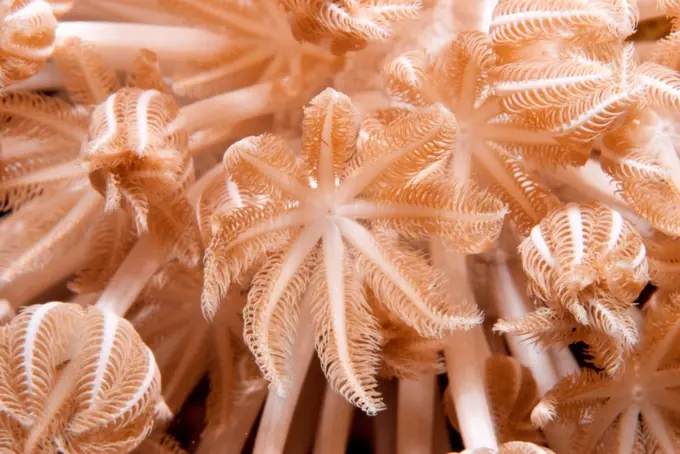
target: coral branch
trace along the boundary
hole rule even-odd
[[[63,87],[63,78],[61,74],[53,63],[48,62],[43,67],[36,75],[24,80],[10,85],[6,87],[0,88],[0,93],[5,92],[41,91],[47,91]]]
[[[146,0],[136,0],[128,2],[124,1],[108,0],[79,0],[63,19],[67,19],[71,21],[95,20],[106,21],[125,21],[149,24],[166,25],[182,25],[181,19],[175,16],[165,13],[157,8],[157,2]]]
[[[224,37],[207,31],[196,28],[126,23],[104,22],[61,22],[56,31],[57,43],[62,43],[70,37],[78,37],[85,41],[92,43],[105,58],[107,63],[117,69],[129,69],[140,48],[148,49],[156,53],[160,61],[166,62],[189,61],[212,58],[219,49],[229,44]]]
[[[36,272],[23,275],[4,286],[0,287],[0,297],[8,300],[14,308],[26,305],[45,292],[59,283],[65,280],[78,270],[82,265],[85,257],[84,253],[87,245],[84,241],[61,260],[49,263],[48,265]]]
[[[280,105],[274,102],[272,91],[273,87],[271,83],[262,83],[222,94],[182,107],[178,118],[170,127],[170,133],[182,129],[191,132],[217,125],[234,124],[241,121],[273,112]]]
[[[146,235],[135,245],[114,275],[106,288],[98,300],[96,304],[100,308],[112,311],[122,317],[132,305],[137,297],[151,277],[156,273],[164,257],[162,250],[154,238],[150,235]]]
[[[311,315],[309,297],[304,296],[302,303],[298,330],[293,352],[293,364],[292,369],[294,373],[291,386],[287,396],[283,397],[274,392],[270,392],[266,402],[256,439],[253,454],[274,454],[283,452],[295,408],[302,391],[302,386],[314,353],[314,326]]]
[[[416,379],[403,379],[399,381],[398,387],[397,442],[397,454],[428,454],[432,452],[433,442],[433,435],[434,411],[436,388],[436,378],[432,374]]]
[[[482,327],[478,326],[469,331],[456,331],[449,336],[450,344],[445,350],[446,365],[449,379],[449,389],[455,405],[461,433],[466,449],[471,450],[486,448],[491,449],[499,449],[495,434],[484,382],[485,361],[491,355]],[[440,245],[435,242],[431,246],[431,251],[435,265],[446,272],[455,288],[452,287],[452,294],[467,294],[472,298],[465,259],[462,255],[447,251]]]
[[[241,407],[238,415],[234,415],[236,422],[232,429],[227,443],[223,448],[225,452],[232,452],[236,453],[241,452],[253,427],[267,396],[266,386],[261,391],[257,391],[255,395],[251,396],[247,406]]]
[[[347,451],[348,438],[354,412],[354,407],[341,395],[332,390],[331,386],[326,386],[324,401],[314,447],[314,452],[320,454],[343,454]]]

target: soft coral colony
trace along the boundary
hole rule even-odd
[[[375,452],[643,453],[680,451],[680,376],[678,372],[680,189],[680,79],[678,59],[680,4],[677,0],[508,0],[471,2],[398,0],[0,0],[0,12],[0,284],[0,444],[2,452],[117,453],[242,452],[252,431],[254,453],[347,451],[355,407],[371,416]],[[173,438],[205,376],[210,387],[200,436],[189,442]],[[666,15],[675,28],[650,51],[632,40],[641,20]],[[567,347],[576,342],[586,347],[580,366]],[[448,384],[441,394],[435,376],[444,372]],[[449,441],[445,427],[458,432],[463,443]]]

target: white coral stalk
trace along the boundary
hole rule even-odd
[[[229,43],[225,37],[199,28],[180,27],[174,26],[108,22],[84,22],[66,21],[59,24],[56,31],[57,44],[75,36],[93,44],[99,53],[104,57],[107,64],[119,70],[129,69],[140,48],[148,49],[156,53],[161,62],[178,62],[208,59],[214,56],[216,49],[224,48]]]
[[[270,390],[263,412],[253,451],[254,454],[273,454],[283,452],[295,409],[299,400],[306,375],[314,354],[314,325],[312,318],[309,298],[305,296],[302,302],[299,323],[299,327],[293,350],[293,361],[292,370],[294,371],[290,388],[285,396],[280,395],[275,391]]]
[[[446,367],[449,380],[449,391],[454,402],[464,444],[467,450],[483,449],[484,448],[496,450],[498,446],[484,381],[485,361],[490,355],[490,350],[481,326],[478,326],[468,331],[456,331],[449,336],[450,344],[445,350]],[[463,255],[447,251],[442,246],[435,243],[430,247],[435,265],[446,271],[452,284],[451,290],[454,294],[462,292],[472,298],[468,277],[467,264]]]
[[[508,334],[506,340],[511,353],[522,364],[530,369],[538,387],[539,395],[543,396],[563,377],[578,370],[578,366],[568,349],[562,349],[558,352],[552,352],[557,363],[551,359],[551,353],[517,336]],[[521,285],[518,285],[515,279],[522,275],[520,270],[514,267],[506,260],[501,259],[492,269],[492,292],[494,301],[500,317],[507,318],[522,317],[529,313],[529,303],[526,299]],[[545,433],[551,447],[558,452],[568,452],[570,436],[564,427],[550,427],[545,429]]]

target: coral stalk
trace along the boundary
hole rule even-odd
[[[263,83],[235,90],[181,107],[179,117],[170,127],[169,134],[184,128],[189,133],[216,125],[234,124],[241,121],[273,112],[279,104],[273,102],[273,97],[272,93],[273,87],[271,83]]]
[[[434,409],[436,393],[436,377],[432,374],[414,379],[401,379],[398,384],[397,431],[397,454],[428,454],[432,452],[433,438]]]
[[[267,396],[267,391],[265,386],[260,390],[256,391],[253,395],[249,397],[248,405],[240,407],[239,415],[232,415],[236,422],[232,427],[226,443],[223,447],[224,452],[235,453],[242,452],[243,448],[261,410]]]
[[[453,333],[450,337],[451,344],[445,351],[445,355],[449,380],[449,390],[455,403],[456,413],[460,426],[460,431],[466,448],[471,450],[484,448],[497,449],[497,443],[484,384],[484,362],[491,355],[481,327],[476,327],[469,331]]]
[[[50,263],[45,267],[38,271],[22,275],[15,280],[0,288],[0,297],[9,301],[14,308],[26,305],[45,292],[59,283],[65,280],[75,273],[81,267],[83,262],[84,250],[87,245],[83,243],[61,260],[57,262]]]
[[[469,450],[482,449],[499,449],[495,433],[484,381],[485,361],[490,355],[490,350],[481,326],[478,326],[468,331],[455,331],[449,337],[450,342],[445,351],[446,366],[449,379],[449,391],[455,404],[456,413],[465,447]],[[449,281],[457,287],[451,289],[453,294],[466,294],[469,298],[473,298],[468,279],[467,265],[464,256],[454,252],[447,251],[442,245],[432,242],[431,251],[435,265],[445,271],[449,277]]]
[[[105,0],[78,0],[65,18],[72,21],[79,20],[126,21],[150,24],[167,25],[180,25],[181,20],[176,17],[158,10],[156,1],[137,0],[133,2],[125,2]]]
[[[206,369],[206,359],[203,353],[206,347],[208,337],[210,333],[208,329],[204,329],[190,337],[188,344],[181,343],[181,358],[177,366],[173,368],[173,375],[163,388],[163,396],[172,412],[177,412],[189,396],[194,388],[200,381]],[[175,349],[176,353],[180,349]]]
[[[222,36],[197,28],[127,23],[105,22],[71,22],[67,21],[59,24],[56,30],[57,43],[62,42],[72,37],[77,37],[93,44],[105,59],[108,64],[117,69],[129,69],[140,48],[148,49],[157,54],[159,61],[163,62],[192,61],[212,58],[219,49],[228,45],[228,41]]]
[[[658,17],[662,16],[662,12],[658,9],[657,0],[637,0],[637,5],[639,12],[639,17],[641,21]]]
[[[506,339],[510,352],[524,365],[530,369],[538,387],[539,395],[544,396],[564,376],[577,371],[578,366],[568,349],[564,348],[557,351],[550,352],[517,336],[506,334]],[[515,280],[521,273],[517,266],[513,267],[507,261],[499,260],[492,270],[493,295],[499,315],[504,318],[511,318],[522,317],[529,313],[528,301],[524,297]],[[563,427],[547,427],[544,431],[551,447],[558,452],[569,452],[569,437]],[[558,364],[550,358],[553,354],[557,356]]]
[[[50,90],[61,88],[64,85],[63,76],[54,63],[48,62],[43,67],[40,72],[29,78],[0,89],[0,93],[5,92],[14,92]]]
[[[386,406],[386,410],[381,412],[373,418],[373,441],[372,446],[374,454],[392,454],[396,452],[396,423],[396,418],[397,414],[395,410],[397,403],[397,392],[396,385],[394,380],[380,381],[380,386]]]
[[[559,379],[558,375],[546,352],[537,346],[521,339],[520,337],[508,334],[506,340],[512,355],[531,370],[538,387],[539,392],[542,396],[553,387]],[[495,265],[492,272],[493,280],[493,295],[500,318],[507,318],[522,317],[529,312],[524,296],[524,292],[515,283],[512,271],[507,262]]]
[[[319,424],[314,447],[314,452],[321,454],[344,454],[347,450],[348,438],[354,412],[354,407],[341,395],[336,393],[331,387],[327,385]]]
[[[303,299],[299,322],[299,326],[292,354],[293,362],[292,367],[293,375],[290,389],[285,397],[279,395],[275,392],[270,391],[266,401],[257,435],[253,452],[255,454],[277,454],[283,452],[295,409],[299,398],[302,392],[302,387],[310,364],[314,354],[314,325],[311,314],[309,292]]]
[[[135,244],[135,245],[116,272],[98,300],[96,305],[102,309],[109,310],[120,316],[124,315],[132,305],[146,284],[157,271],[164,257],[161,247],[151,235],[146,235]]]

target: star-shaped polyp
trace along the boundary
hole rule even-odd
[[[442,337],[452,329],[469,328],[482,320],[476,306],[461,295],[447,295],[444,275],[431,266],[426,255],[411,242],[438,236],[447,247],[470,254],[489,247],[500,232],[506,207],[498,200],[470,184],[429,181],[407,185],[409,175],[440,157],[455,135],[455,124],[437,112],[416,112],[380,122],[373,121],[359,133],[358,111],[348,97],[329,88],[314,98],[304,113],[301,153],[293,153],[284,140],[270,135],[245,138],[228,149],[223,160],[227,172],[209,189],[221,191],[223,203],[212,216],[210,242],[207,252],[203,304],[206,314],[211,315],[231,283],[253,276],[244,315],[246,340],[264,374],[274,388],[283,393],[289,385],[292,347],[303,293],[311,303],[316,335],[316,347],[324,370],[333,388],[369,414],[384,408],[374,380],[380,364],[378,324],[364,291],[366,285],[376,296],[375,300],[425,337]]]

